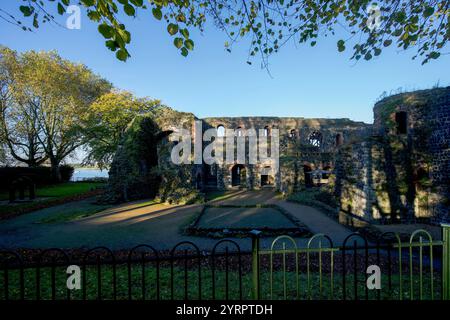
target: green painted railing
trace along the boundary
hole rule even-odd
[[[443,243],[443,276],[442,274],[443,280],[443,299],[446,300],[450,300],[450,224],[442,224],[443,232],[443,237],[442,235]]]
[[[402,242],[399,234],[394,234],[395,240],[385,245],[370,245],[345,247],[334,247],[330,238],[323,234],[317,234],[310,238],[306,247],[299,247],[295,239],[288,236],[280,236],[274,239],[269,249],[260,249],[259,232],[253,232],[252,248],[253,270],[252,279],[253,299],[261,299],[261,268],[260,259],[264,256],[269,256],[270,265],[269,269],[269,298],[274,298],[274,257],[277,255],[281,256],[281,277],[282,299],[288,299],[288,287],[295,287],[295,298],[300,299],[303,295],[308,299],[313,299],[313,285],[320,298],[336,299],[335,283],[335,258],[338,252],[343,253],[341,262],[341,266],[347,263],[345,253],[354,254],[354,285],[361,286],[361,280],[356,271],[356,250],[365,250],[367,267],[367,257],[369,250],[377,252],[377,261],[379,261],[381,250],[389,250],[389,264],[391,252],[396,252],[398,269],[396,273],[398,295],[393,296],[389,290],[389,298],[401,300],[407,298],[412,299],[429,299],[434,300],[436,296],[436,271],[434,265],[434,248],[442,248],[442,281],[440,299],[450,300],[450,224],[442,224],[442,230],[443,234],[442,241],[433,240],[431,234],[425,230],[419,229],[412,233],[408,242]],[[306,286],[302,292],[300,275],[300,254],[306,254]],[[318,256],[318,269],[315,273],[318,283],[313,284],[310,255],[314,253]],[[288,255],[294,256],[294,271],[287,271],[288,267],[286,260]],[[409,266],[409,277],[405,278],[404,271],[405,266]],[[322,270],[325,264],[329,267],[327,276]],[[325,276],[330,280],[327,289],[324,285]],[[389,288],[391,288],[391,274],[389,274]],[[329,255],[329,259],[324,259],[325,252]],[[294,279],[288,280],[288,273]],[[325,288],[329,294],[324,296]],[[345,282],[341,290],[345,290]],[[409,257],[405,262],[405,255]],[[365,280],[368,275],[364,274]]]

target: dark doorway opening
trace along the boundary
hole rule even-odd
[[[304,165],[303,168],[304,169],[305,185],[307,187],[312,187],[313,185],[312,168],[310,166],[306,165]]]
[[[271,186],[275,183],[274,182],[273,176],[270,175],[271,171],[271,170],[270,166],[265,166],[261,173],[261,187],[267,186]]]
[[[265,186],[269,184],[269,176],[267,175],[261,175],[261,186]]]
[[[340,133],[336,135],[336,147],[338,147],[342,145],[343,143],[343,137]]]
[[[407,113],[405,112],[397,112],[395,115],[396,126],[397,130],[397,134],[406,134],[407,132]]]
[[[244,185],[245,183],[246,177],[246,173],[245,166],[241,164],[238,164],[232,167],[232,186],[237,186]]]

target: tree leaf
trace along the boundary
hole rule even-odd
[[[339,52],[343,52],[345,49],[345,44],[344,40],[340,40],[337,42],[338,50]]]
[[[118,36],[126,43],[130,43],[131,39],[131,34],[127,31],[123,29],[118,29],[117,32]]]
[[[104,38],[109,39],[113,37],[114,33],[114,29],[110,26],[105,23],[103,23],[98,26],[98,31],[102,34]]]
[[[434,12],[434,8],[430,6],[426,7],[423,13],[423,16],[426,17],[426,18],[431,16]]]
[[[106,47],[112,51],[116,51],[119,46],[118,45],[114,40],[107,40],[105,43]]]
[[[188,29],[184,28],[185,29],[181,29],[180,32],[183,36],[185,39],[189,39],[189,33]]]
[[[19,8],[21,12],[22,12],[25,17],[27,17],[31,15],[33,13],[34,9],[33,7],[25,6],[20,6]]]
[[[58,3],[57,8],[59,14],[62,15],[65,13],[65,9],[63,5],[60,3]]]
[[[124,10],[127,15],[130,16],[134,16],[135,14],[135,10],[133,6],[128,4],[125,4],[124,6]]]
[[[185,39],[184,44],[187,49],[192,51],[194,48],[194,42],[190,39],[187,40],[186,41]]]
[[[391,45],[392,44],[392,40],[390,39],[386,39],[388,40],[385,40],[383,44],[385,48],[386,47],[387,47]]]
[[[123,49],[119,49],[116,53],[116,57],[121,61],[126,61],[128,57],[128,55],[127,51]]]
[[[81,0],[81,1],[85,6],[89,7],[94,5],[95,4],[95,0]]]
[[[368,60],[372,59],[372,54],[369,52],[367,52],[364,57],[364,59],[368,61]]]
[[[439,58],[441,54],[438,52],[434,51],[429,54],[429,58],[433,59],[437,59]]]
[[[188,49],[184,47],[181,49],[181,55],[185,57],[188,55]]]
[[[171,23],[170,23],[167,28],[168,33],[173,36],[174,35],[178,32],[178,25]]]
[[[37,13],[35,13],[33,19],[33,25],[35,28],[39,28],[38,17]]]
[[[101,17],[99,13],[96,11],[89,11],[87,14],[90,19],[97,22],[100,21]]]
[[[154,17],[158,20],[161,20],[162,18],[162,13],[160,8],[158,7],[156,7],[152,9],[152,13]]]
[[[138,7],[142,7],[143,5],[143,0],[130,0],[131,3]]]
[[[174,44],[177,49],[180,49],[183,45],[183,39],[178,37],[174,39]]]

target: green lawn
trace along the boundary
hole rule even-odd
[[[73,221],[90,216],[107,209],[115,206],[111,204],[101,204],[91,201],[78,201],[76,206],[68,204],[63,210],[59,209],[60,207],[49,208],[42,210],[46,212],[45,217],[38,221],[38,223],[57,223],[64,222]],[[143,201],[133,204],[127,204],[127,210],[131,210],[149,206],[158,203],[157,201],[153,200],[146,200],[148,201]]]
[[[112,205],[104,204],[99,204],[87,202],[83,201],[84,202],[78,202],[76,206],[72,206],[68,208],[66,208],[63,212],[59,210],[50,214],[38,221],[38,223],[42,223],[46,224],[53,223],[59,223],[64,222],[73,221],[93,215],[99,212],[107,209],[113,206]],[[45,209],[46,210],[52,210],[52,208]]]
[[[103,185],[105,183],[97,182],[68,182],[54,185],[38,187],[36,190],[36,197],[50,197],[57,198],[75,195],[84,193]],[[9,196],[8,191],[0,192],[0,200],[8,200]]]
[[[0,205],[0,214],[11,213],[31,210],[33,208],[37,206],[41,207],[42,206],[51,205],[52,202],[56,200],[68,197],[80,195],[105,185],[104,183],[98,182],[68,182],[55,185],[45,186],[36,188],[36,197],[44,197],[48,199],[22,203]],[[0,201],[4,200],[8,200],[8,191],[4,191],[0,193]]]
[[[304,273],[299,274],[299,284],[298,297],[296,287],[297,279],[294,272],[287,272],[285,277],[281,271],[274,272],[272,294],[270,286],[270,272],[264,271],[261,275],[261,299],[331,299],[338,300],[342,299],[342,275],[335,275],[333,281],[333,291],[331,291],[331,281],[328,274],[323,274],[321,283],[318,273],[311,273],[308,286],[308,276]],[[133,265],[131,271],[131,287],[132,299],[142,299],[144,290],[145,299],[156,299],[156,268],[150,264],[145,268],[145,276],[143,281],[141,265]],[[128,272],[127,265],[117,265],[116,274],[116,298],[121,300],[128,299]],[[101,299],[113,299],[113,274],[111,266],[102,266],[101,271]],[[87,299],[95,300],[98,296],[98,280],[96,267],[88,267],[86,274],[86,287]],[[171,289],[170,282],[171,278],[170,267],[163,265],[160,269],[160,299],[166,300],[171,299]],[[184,268],[174,267],[174,299],[185,299],[185,287]],[[210,268],[202,268],[201,285],[201,298],[207,300],[213,298],[212,281],[212,274]],[[36,300],[36,269],[25,269],[25,299]],[[57,299],[65,299],[67,295],[66,284],[67,276],[65,272],[65,268],[57,267],[55,271],[56,286],[55,295]],[[41,268],[40,287],[41,299],[46,300],[51,299],[51,268]],[[388,291],[387,277],[382,277],[382,288],[379,298],[399,300],[399,278],[396,274],[392,279],[393,285],[393,291]],[[192,269],[187,272],[187,293],[189,299],[199,299],[198,272]],[[226,273],[222,271],[216,271],[215,280],[215,299],[226,299],[225,286]],[[230,271],[228,275],[229,291],[228,299],[239,299],[239,280],[237,271]],[[9,299],[16,299],[20,297],[18,271],[9,271]],[[244,273],[242,277],[242,299],[252,299],[252,273]],[[431,277],[423,275],[423,300],[431,299],[429,283]],[[409,276],[403,276],[403,292],[402,299],[410,300],[409,285]],[[347,276],[347,299],[353,299],[354,295],[352,274]],[[0,271],[0,300],[5,300],[4,273]],[[414,279],[414,299],[419,299],[419,278],[417,274]],[[358,288],[358,299],[365,299],[364,281],[361,282]],[[83,290],[72,290],[70,299],[82,299]],[[368,299],[373,300],[378,299],[376,290],[370,290]],[[436,285],[434,299],[440,299],[440,288]],[[435,279],[433,283],[438,284],[440,279]],[[286,283],[286,287],[282,284]]]
[[[217,191],[210,191],[206,193],[206,201],[213,201],[223,200],[228,198],[232,196],[238,192],[234,191],[231,191],[219,190]]]

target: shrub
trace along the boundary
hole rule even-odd
[[[56,182],[52,179],[51,171],[51,167],[42,166],[40,167],[0,167],[0,189],[7,190],[12,182],[17,179],[21,177],[26,177],[31,179],[36,185],[40,186],[45,185],[50,185]],[[73,167],[66,165],[60,166],[60,170],[62,181],[60,182],[66,182],[70,181],[74,171]]]
[[[4,167],[0,169],[0,189],[6,190],[12,182],[20,177],[27,177],[31,179],[37,185],[47,185],[52,183],[51,174],[51,167],[37,167],[33,168],[25,167]]]
[[[61,165],[60,168],[61,181],[63,182],[67,182],[70,181],[72,177],[74,172],[74,168],[72,166],[68,165]]]

